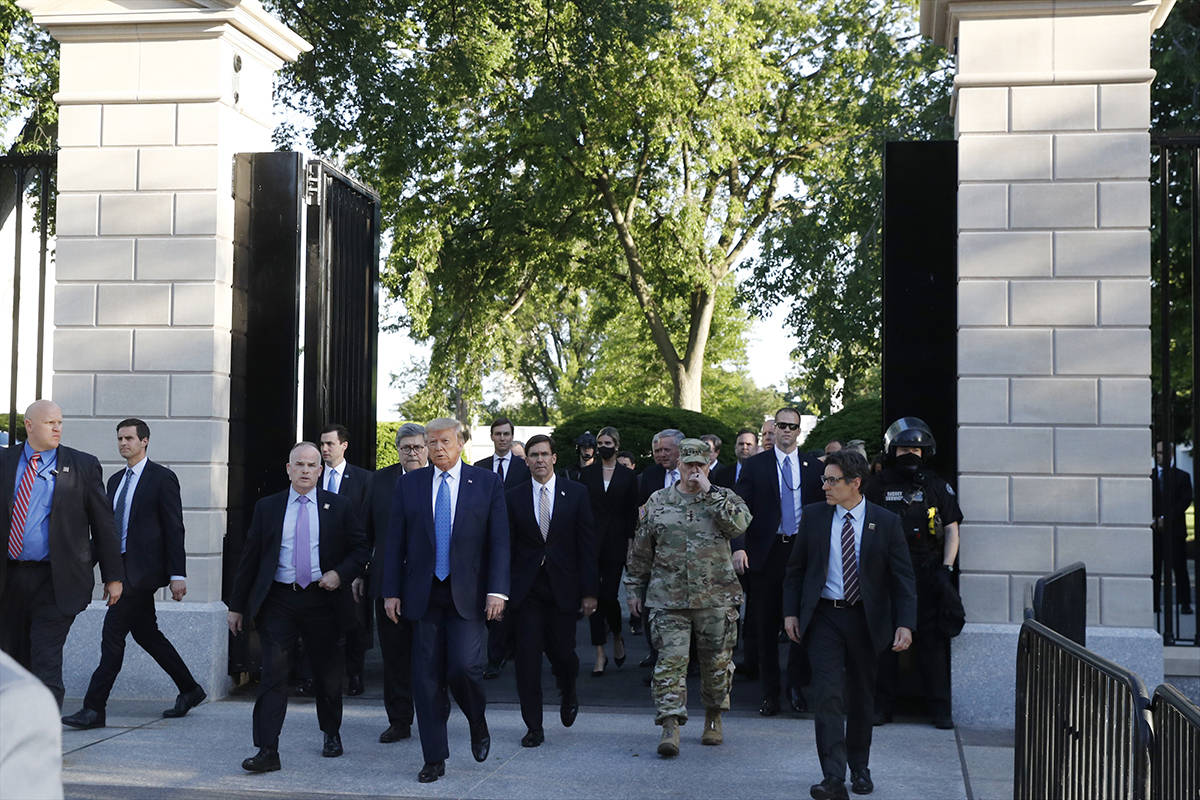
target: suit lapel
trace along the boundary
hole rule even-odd
[[[555,491],[556,495],[553,499],[553,509],[551,513],[551,522],[547,540],[556,536],[556,532],[561,526],[562,517],[566,514],[565,505],[567,501],[567,494],[565,488],[556,479]]]
[[[333,526],[332,513],[326,492],[318,489],[316,498],[319,530],[318,537],[319,555],[327,558],[327,563],[334,563],[332,545]],[[320,570],[325,571],[323,565]]]
[[[271,565],[278,564],[283,532],[283,527],[289,494],[286,489],[279,496],[272,513],[272,517],[269,529],[271,538],[266,543],[267,553],[271,559]],[[271,570],[274,572],[274,565]]]
[[[451,542],[461,527],[460,522],[463,516],[460,512],[463,508],[468,507],[471,502],[476,489],[474,470],[463,464],[459,474],[460,483],[451,533]]]
[[[133,520],[135,512],[140,512],[142,506],[152,490],[157,477],[151,463],[148,460],[143,468],[142,473],[134,489],[134,492],[130,499],[130,519]]]
[[[820,574],[824,576],[828,569],[831,545],[830,540],[835,508],[834,506],[826,505],[818,516],[817,554],[816,563],[820,565]],[[824,577],[821,578],[821,585],[824,585]]]
[[[12,499],[14,488],[16,469],[20,459],[23,446],[8,448],[3,461],[3,468],[0,472],[0,496],[3,500],[3,512],[6,523],[4,528],[8,528],[8,521],[11,513]]]
[[[437,469],[431,465],[419,471],[418,479],[414,481],[419,495],[417,499],[420,516],[424,523],[424,529],[428,531],[428,535],[430,542],[436,545],[435,525],[431,498],[433,482]]]

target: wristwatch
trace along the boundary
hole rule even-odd
[[[949,573],[952,574],[955,572],[955,568],[952,564],[950,565],[943,565],[944,569]]]

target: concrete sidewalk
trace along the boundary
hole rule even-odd
[[[205,703],[181,720],[161,719],[161,703],[112,703],[107,728],[91,731],[63,730],[64,776],[68,798],[170,798],[174,800],[254,797],[321,798],[490,798],[496,800],[536,798],[787,798],[808,797],[808,786],[820,779],[811,718],[785,715],[768,719],[751,712],[731,712],[725,723],[726,743],[720,747],[701,747],[698,719],[682,728],[682,755],[669,761],[656,755],[657,733],[650,710],[584,706],[573,728],[558,726],[556,707],[547,706],[547,741],[541,748],[523,749],[518,743],[525,730],[516,706],[504,702],[488,706],[492,753],[484,764],[471,759],[466,721],[455,708],[450,719],[451,754],[444,779],[421,785],[415,779],[423,761],[417,737],[385,746],[375,740],[386,723],[378,701],[347,699],[342,732],[346,755],[337,759],[320,758],[321,738],[312,701],[293,699],[281,738],[282,771],[260,775],[244,773],[239,762],[254,751],[250,741],[251,703],[239,699]],[[939,731],[926,724],[896,723],[875,730],[871,767],[877,786],[873,797],[932,800],[1005,796],[998,786],[985,780],[986,793],[972,794],[966,785],[956,732]]]

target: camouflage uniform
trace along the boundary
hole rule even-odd
[[[728,710],[733,667],[732,654],[737,634],[737,620],[743,592],[733,569],[729,541],[744,532],[752,517],[745,502],[732,490],[715,486],[709,491],[690,495],[679,492],[677,485],[656,491],[641,509],[639,523],[627,566],[625,585],[630,596],[638,596],[644,589],[653,644],[659,650],[652,681],[657,724],[674,715],[682,725],[686,720],[686,678],[691,637],[696,639],[702,682],[701,696],[706,710]]]

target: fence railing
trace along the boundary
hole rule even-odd
[[[1150,705],[1153,733],[1150,755],[1153,797],[1168,800],[1175,798],[1200,798],[1200,708],[1193,704],[1173,686],[1164,684],[1156,689]]]
[[[1087,610],[1086,587],[1086,565],[1082,562],[1075,562],[1037,580],[1030,588],[1026,617],[1037,621],[1082,646],[1086,646],[1086,616]]]
[[[1148,800],[1150,796],[1150,770],[1151,720],[1145,688],[1137,675],[1099,656],[1035,620],[1025,620],[1020,633],[1017,658],[1014,775],[1014,800],[1122,800]]]

